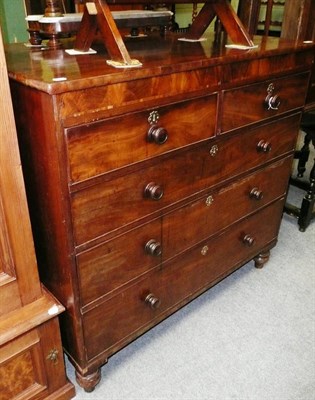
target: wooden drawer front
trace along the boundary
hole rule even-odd
[[[105,294],[115,289],[120,287],[129,281],[143,274],[161,262],[161,221],[158,219],[129,232],[81,254],[77,258],[80,285],[81,289],[81,304],[84,306]]]
[[[71,182],[81,181],[142,160],[148,159],[171,150],[177,148],[212,137],[215,133],[216,113],[217,98],[215,94],[211,96],[196,99],[139,113],[134,113],[92,124],[66,129],[68,145],[68,158]]]
[[[285,159],[232,184],[227,186],[220,190],[212,192],[197,201],[190,204],[163,217],[163,261],[175,256],[179,253],[214,234],[218,231],[227,227],[234,222],[257,210],[279,197],[284,196],[287,188],[292,162],[292,156]]]
[[[207,186],[210,187],[216,183],[238,175],[244,172],[265,164],[286,153],[294,151],[300,122],[300,113],[281,119],[275,122],[256,127],[252,127],[248,128],[239,134],[229,137],[222,135],[221,137],[226,138],[209,147],[210,156],[207,157],[207,161],[204,172],[207,176]]]
[[[81,301],[83,306],[121,286],[144,273],[161,262],[161,254],[150,253],[147,244],[151,241],[152,245],[161,244],[158,248],[162,250],[163,260],[170,258],[212,235],[219,229],[223,229],[244,216],[257,210],[278,197],[284,195],[287,187],[289,173],[291,168],[292,160],[291,156],[284,160],[268,167],[218,191],[214,192],[203,198],[167,215],[163,219],[163,240],[161,236],[161,224],[160,219],[151,222],[92,249],[78,255],[77,260],[81,293]],[[258,199],[250,195],[254,189]]]
[[[199,191],[263,164],[284,153],[294,150],[299,124],[300,116],[297,114],[274,123],[249,130],[241,136],[222,137],[216,141],[209,141],[208,143],[185,152],[178,153],[148,168],[88,188],[73,194],[72,208],[75,239],[78,245],[83,243],[156,212]],[[164,194],[160,200],[152,200],[144,197],[144,189],[151,181],[163,188]],[[267,152],[257,151],[257,145],[262,141],[270,145],[271,150]]]
[[[98,119],[109,114],[126,112],[126,111],[143,109],[144,105],[146,107],[168,102],[170,98],[181,99],[196,96],[196,93],[204,93],[212,88],[217,88],[220,81],[220,66],[213,66],[204,68],[196,69],[189,68],[189,70],[167,74],[165,70],[163,75],[139,79],[133,74],[134,79],[124,82],[120,82],[111,84],[115,78],[113,75],[109,77],[110,83],[105,86],[97,87],[91,87],[91,84],[87,84],[88,90],[87,89],[70,92],[66,92],[61,95],[61,115],[62,119],[66,119],[66,123],[77,124]]]
[[[232,90],[225,91],[223,95],[223,109],[222,116],[221,131],[224,132],[263,120],[274,116],[304,106],[309,76],[308,72],[296,75],[252,85]],[[279,107],[274,105],[275,110],[265,105],[265,100],[268,95],[268,90],[271,97],[277,96],[280,103]],[[277,103],[277,98],[274,102]]]
[[[199,147],[192,150],[174,155],[173,157],[156,164],[151,167],[99,184],[73,194],[72,211],[76,243],[81,244],[153,213],[172,203],[204,188],[203,169],[203,160],[207,153],[207,148]],[[160,186],[165,193],[160,200],[153,200],[144,196],[145,188],[152,182]]]
[[[89,360],[105,350],[109,355],[122,345],[133,339],[166,315],[177,305],[181,305],[203,289],[210,286],[212,282],[226,274],[236,267],[250,259],[259,253],[260,249],[276,238],[283,207],[283,201],[280,201],[238,224],[224,234],[201,244],[192,251],[187,253],[175,262],[167,265],[162,269],[157,269],[135,285],[86,313],[83,317],[86,348]],[[152,309],[145,301],[146,297],[152,292],[162,302],[157,310]],[[251,247],[245,244],[243,240],[246,234],[256,239]],[[261,222],[264,221],[271,221],[267,224]]]

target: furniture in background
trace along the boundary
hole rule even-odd
[[[315,216],[314,203],[315,205],[315,157],[309,172],[309,179],[306,181],[301,179],[306,171],[306,165],[309,160],[310,152],[310,144],[312,144],[315,150],[315,111],[306,112],[304,111],[301,122],[301,129],[304,135],[304,143],[300,150],[296,150],[294,158],[299,160],[297,166],[297,178],[290,177],[289,184],[299,188],[306,192],[302,200],[300,207],[296,207],[288,202],[286,202],[284,210],[287,213],[298,218],[299,231],[304,232],[309,225],[311,221]]]
[[[283,22],[281,33],[281,37],[288,39],[295,40],[315,40],[314,21],[315,13],[314,9],[315,5],[313,0],[286,0],[285,5],[284,11]]]
[[[57,5],[61,10],[64,13],[69,13],[78,12],[81,4],[83,3],[83,0],[47,0],[24,0],[25,7],[26,13],[27,15],[38,14],[40,15],[44,13],[47,6],[47,3],[49,3],[53,6]]]
[[[304,232],[314,217],[315,213],[314,209],[315,195],[315,167],[314,163],[310,168],[309,176],[306,182],[302,179],[305,171],[305,163],[314,161],[309,158],[309,147],[312,142],[314,147],[315,139],[315,67],[313,63],[312,73],[307,94],[305,107],[301,122],[301,134],[304,135],[303,146],[295,152],[295,158],[299,159],[298,166],[298,173],[296,179],[292,176],[290,180],[290,185],[297,187],[305,191],[305,194],[300,206],[298,207],[287,202],[284,209],[289,214],[297,217],[300,231]],[[286,0],[282,32],[281,37],[287,39],[311,41],[315,42],[315,2],[311,0],[300,0],[298,5],[296,0]]]
[[[282,24],[285,2],[285,0],[239,0],[238,9],[238,14],[251,35],[255,34],[273,36],[280,36]]]
[[[250,35],[255,35],[257,32],[258,23],[260,10],[260,1],[254,0],[239,0],[238,9],[237,11],[240,18],[246,29]]]
[[[260,10],[257,28],[257,34],[260,34],[274,36],[280,36],[282,24],[284,8],[285,4],[285,0],[260,0]]]
[[[314,172],[314,168],[310,168],[310,174],[308,182],[302,179],[306,162],[309,161],[309,146],[311,142],[314,143],[314,121],[315,99],[315,67],[313,63],[311,76],[301,126],[301,134],[305,135],[303,147],[295,152],[295,158],[299,159],[298,168],[298,174],[296,178],[291,177],[290,181],[290,185],[296,186],[305,191],[305,195],[299,208],[288,202],[285,204],[284,211],[293,216],[297,217],[300,230],[304,232],[314,215]],[[281,38],[298,41],[315,41],[315,2],[312,0],[285,0],[284,6],[283,17],[281,27]],[[251,34],[259,33],[258,25],[259,3],[255,0],[240,0],[238,11],[241,19]],[[267,14],[271,12],[271,6],[274,1],[268,0],[267,5]],[[265,28],[264,35],[270,35],[269,30]],[[270,25],[266,23],[266,28]],[[296,175],[294,170],[293,175]]]
[[[114,353],[253,258],[257,268],[262,267],[269,258],[270,249],[276,244],[297,135],[313,58],[312,44],[282,42],[277,38],[257,37],[257,46],[245,50],[225,47],[226,42],[214,43],[211,35],[206,42],[179,41],[177,35],[169,34],[163,39],[158,35],[150,35],[139,42],[130,38],[125,41],[128,54],[139,59],[142,65],[136,68],[114,68],[105,62],[111,56],[101,47],[95,55],[70,55],[63,50],[35,51],[18,44],[8,46],[7,57],[21,152],[42,280],[68,310],[61,317],[63,345],[76,370],[77,380],[86,391],[92,391],[100,378],[100,369]]]
[[[0,30],[0,81],[1,87],[0,110],[0,264],[0,400],[19,399],[57,399],[64,400],[69,399],[75,395],[74,388],[66,378],[59,326],[58,315],[65,309],[41,284],[39,279],[22,173],[8,78],[1,34]]]

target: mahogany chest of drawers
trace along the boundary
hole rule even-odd
[[[131,55],[141,60],[143,67],[134,69],[114,69],[106,64],[106,54],[100,50],[97,55],[69,56],[64,50],[31,51],[22,46],[12,45],[6,52],[29,202],[42,280],[67,309],[61,320],[64,347],[75,367],[78,381],[89,392],[100,380],[100,368],[112,354],[251,259],[261,268],[268,259],[270,250],[276,243],[298,130],[313,58],[313,45],[272,39],[255,38],[257,48],[246,51],[213,46],[211,39],[201,43],[181,42],[169,34],[164,39],[154,37],[127,43]]]

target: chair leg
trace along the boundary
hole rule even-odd
[[[303,175],[306,169],[306,167],[305,167],[309,157],[310,151],[309,146],[311,139],[311,138],[307,133],[305,134],[304,143],[300,151],[298,151],[298,156],[299,160],[297,168],[298,172],[298,177],[303,177]]]
[[[308,190],[306,194],[303,199],[300,211],[298,220],[299,230],[302,232],[304,232],[310,223],[311,220],[314,216],[314,210],[313,212],[315,201],[315,158],[314,160],[314,164],[312,169],[310,173],[310,185]]]

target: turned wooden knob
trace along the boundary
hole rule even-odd
[[[166,129],[157,125],[152,125],[149,129],[147,133],[147,138],[148,142],[153,142],[160,145],[166,142],[168,138],[168,133]]]
[[[255,240],[251,235],[247,234],[243,237],[243,243],[248,246],[250,247],[254,245],[255,244]]]
[[[263,197],[263,192],[256,187],[254,187],[250,192],[249,197],[250,195],[250,198],[257,200],[261,200]]]
[[[154,239],[152,239],[148,241],[145,246],[145,252],[150,255],[156,257],[160,256],[162,253],[162,248],[161,243],[160,243]]]
[[[163,197],[164,193],[163,188],[159,185],[158,185],[153,182],[151,182],[145,187],[144,192],[144,197],[147,198],[154,200],[159,200]]]
[[[149,305],[151,309],[155,309],[159,308],[159,307],[161,303],[160,299],[157,297],[152,293],[151,293],[147,295],[145,299],[145,303]]]
[[[260,152],[266,153],[270,152],[272,147],[270,142],[267,142],[263,140],[262,141],[261,139],[257,145],[257,151]]]

